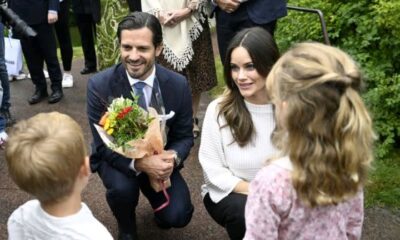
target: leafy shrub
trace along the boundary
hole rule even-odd
[[[311,0],[289,0],[288,5],[319,9],[324,13],[331,45],[338,47],[349,53],[360,64],[365,76],[366,86],[363,96],[369,108],[374,120],[374,126],[379,138],[376,149],[377,158],[383,158],[393,151],[400,138],[400,38],[400,26],[397,22],[400,18],[400,1],[374,0],[361,1],[357,0],[331,0],[327,1]],[[279,22],[276,37],[282,52],[294,43],[308,40],[323,42],[323,37],[320,24],[316,15],[289,10],[289,14]]]

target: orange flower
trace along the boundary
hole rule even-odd
[[[106,112],[101,118],[99,122],[100,127],[101,126],[104,126],[109,115],[109,112]]]

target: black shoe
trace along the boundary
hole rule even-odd
[[[155,217],[153,218],[157,226],[161,229],[167,230],[172,228],[171,227],[171,226],[168,225],[159,220],[157,220],[159,219]]]
[[[136,236],[133,234],[128,233],[124,233],[120,231],[118,235],[118,240],[136,240],[138,239],[137,236]]]
[[[5,119],[6,123],[6,127],[11,127],[14,123],[15,125],[16,120],[13,118],[12,117],[8,109],[3,109],[5,110],[0,110],[0,115]]]
[[[118,227],[118,238],[116,239],[121,240],[138,240],[138,235],[137,237],[136,229],[134,228],[130,229],[132,230],[127,232],[126,231],[122,231],[122,229],[119,225]]]
[[[48,102],[51,104],[59,102],[62,98],[63,97],[63,93],[62,90],[55,90],[55,92],[54,90],[50,96],[49,95]]]
[[[79,72],[83,75],[93,73],[97,71],[96,68],[90,68],[86,67]]]
[[[32,96],[28,101],[30,105],[38,103],[44,99],[44,98],[48,97],[48,94],[46,90],[44,90],[36,89],[34,94]]]

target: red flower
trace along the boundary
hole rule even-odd
[[[131,110],[132,112],[132,107],[130,106],[127,107],[121,110],[122,111],[118,113],[117,118],[118,119],[123,119]]]

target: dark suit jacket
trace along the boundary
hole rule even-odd
[[[92,153],[90,158],[92,171],[95,172],[102,161],[107,161],[111,166],[128,175],[135,174],[129,167],[131,160],[120,155],[114,152],[105,146],[102,141],[93,125],[95,122],[97,125],[101,117],[106,111],[109,104],[114,98],[121,97],[132,98],[131,94],[132,88],[129,83],[124,66],[121,64],[117,64],[93,76],[89,80],[87,90],[87,112],[91,129],[93,134]],[[181,75],[171,71],[159,65],[156,65],[156,76],[159,82],[161,92],[166,112],[175,111],[175,116],[167,121],[166,125],[169,129],[165,149],[174,149],[182,160],[186,159],[193,145],[192,120],[192,107],[191,94],[187,80]]]
[[[242,5],[238,7],[247,7],[248,15],[252,22],[259,24],[265,24],[287,15],[286,0],[250,0]]]
[[[287,15],[286,2],[285,0],[248,0],[247,11],[250,19],[255,23],[260,24],[265,24],[273,21],[279,18]]]
[[[100,0],[72,0],[72,8],[74,12],[74,13],[81,14],[91,14],[94,22],[97,23],[99,23],[101,19],[101,5]]]
[[[43,23],[47,23],[48,19],[48,10],[59,11],[59,0],[9,0],[8,5],[17,15],[29,25],[34,25]]]
[[[141,11],[141,1],[139,0],[127,0],[127,1],[129,8],[130,12],[137,11]]]

